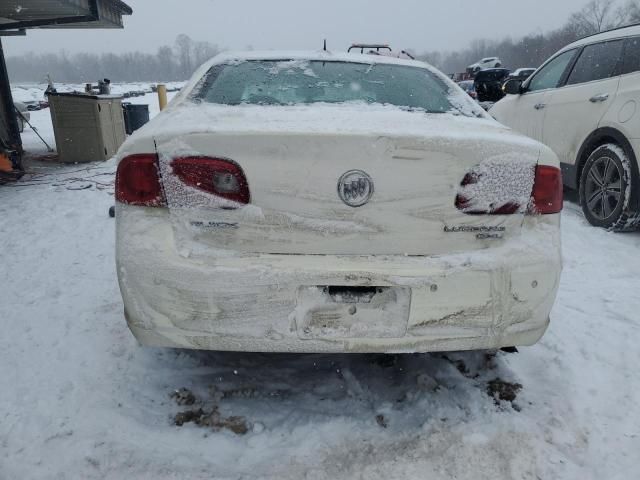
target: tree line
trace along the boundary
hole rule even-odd
[[[188,79],[199,65],[219,53],[219,46],[206,42],[193,40],[185,34],[177,35],[174,45],[160,47],[155,54],[137,52],[121,54],[107,53],[103,54],[81,53],[70,55],[64,52],[41,54],[33,53],[6,59],[12,81],[21,82],[42,82],[48,73],[55,82],[72,83],[94,82],[101,77],[121,82],[150,81],[176,81]],[[505,66],[514,69],[520,67],[537,67],[552,54],[566,45],[582,37],[617,27],[640,22],[640,0],[591,0],[580,10],[572,14],[561,28],[543,33],[533,33],[518,39],[505,38],[501,40],[474,40],[467,49],[450,52],[433,51],[420,54],[418,58],[425,60],[447,73],[463,72],[467,66],[484,57],[499,56]]]
[[[178,81],[188,79],[197,67],[220,52],[219,47],[208,42],[195,41],[185,34],[177,35],[173,46],[161,46],[155,54],[136,52],[120,54],[106,53],[102,54],[88,53],[79,53],[70,55],[65,52],[40,54],[31,53],[17,57],[6,58],[11,80],[15,82],[43,82],[48,74],[54,82],[69,83],[77,83],[94,82],[102,78],[108,78],[113,81],[120,82],[153,81]]]
[[[505,67],[513,69],[523,67],[538,67],[553,54],[565,46],[583,37],[621,26],[640,23],[640,0],[591,0],[580,10],[572,14],[561,28],[544,33],[534,33],[515,40],[508,38],[500,40],[474,40],[469,47],[459,51],[449,52],[431,51],[417,56],[447,73],[465,72],[466,67],[485,57],[497,56],[502,60]]]

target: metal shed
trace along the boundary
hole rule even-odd
[[[17,118],[13,106],[10,84],[2,47],[1,36],[25,35],[27,29],[38,28],[123,28],[123,15],[132,15],[132,9],[125,3],[120,0],[1,0],[0,5],[0,181],[19,176],[22,170],[22,146]]]

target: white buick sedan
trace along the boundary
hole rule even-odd
[[[513,132],[491,119],[458,87],[438,71],[421,62],[362,54],[254,52],[219,56],[202,67],[166,110],[134,135],[120,148],[116,182],[117,268],[128,326],[143,345],[216,350],[286,352],[419,352],[493,348],[535,344],[546,331],[561,272],[559,214],[562,208],[562,183],[557,157],[544,145]]]

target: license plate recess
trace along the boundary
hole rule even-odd
[[[297,297],[296,318],[297,331],[300,338],[312,339],[386,338],[402,338],[406,332],[411,300],[411,289],[407,287],[388,287],[314,286],[303,286],[298,289]]]

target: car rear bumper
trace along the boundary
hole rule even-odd
[[[561,267],[558,215],[527,219],[521,236],[500,247],[463,254],[435,257],[297,255],[235,255],[221,251],[215,256],[175,250],[172,225],[151,209],[124,207],[132,211],[124,213],[119,205],[117,244],[118,275],[128,324],[135,337],[144,345],[229,351],[286,352],[382,352],[389,353],[485,349],[535,344],[545,332],[557,290]],[[343,303],[343,297],[330,297],[325,286],[379,288],[378,305]]]

